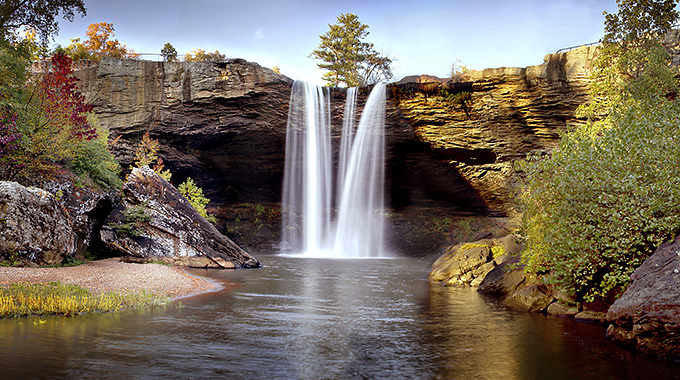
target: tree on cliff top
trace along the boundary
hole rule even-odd
[[[80,60],[84,59],[88,60],[99,61],[103,57],[132,58],[139,58],[139,55],[135,53],[133,49],[128,49],[126,45],[113,38],[115,34],[113,23],[100,22],[100,23],[89,24],[86,34],[88,38],[84,42],[80,42],[80,38],[72,39],[72,43],[65,49],[67,54],[74,60]]]
[[[173,45],[169,43],[165,43],[161,51],[161,55],[162,55],[164,61],[173,62],[173,61],[177,61],[177,52]]]
[[[44,42],[52,35],[58,32],[59,28],[56,18],[60,13],[65,20],[72,21],[76,12],[85,17],[87,11],[82,0],[49,0],[37,1],[15,0],[4,0],[0,2],[0,32],[6,39],[7,34],[22,27],[29,27],[35,29],[43,42]]]
[[[348,87],[362,86],[392,79],[391,65],[392,61],[389,57],[383,55],[375,50],[373,44],[361,41],[369,35],[368,25],[361,23],[356,15],[349,13],[337,16],[337,24],[329,25],[329,31],[320,36],[321,42],[317,49],[308,56],[320,60],[324,63],[317,63],[318,67],[329,71],[321,77],[329,82],[329,86],[336,87],[343,83]]]
[[[528,182],[521,195],[524,214],[523,227],[528,247],[522,254],[527,270],[545,274],[548,279],[586,301],[597,299],[613,301],[628,284],[631,273],[662,243],[673,236],[680,228],[680,177],[676,174],[680,163],[680,136],[677,132],[680,118],[680,101],[675,99],[678,89],[675,69],[662,43],[663,38],[678,18],[675,8],[677,1],[657,0],[619,0],[619,13],[606,15],[605,32],[589,87],[592,100],[578,111],[589,119],[586,124],[561,134],[560,146],[545,157],[524,164]]]

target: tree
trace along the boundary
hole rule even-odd
[[[178,186],[178,189],[183,196],[187,199],[195,210],[202,216],[212,223],[216,221],[215,217],[207,213],[206,207],[210,200],[204,196],[203,191],[200,187],[199,188],[191,178],[187,178],[187,180],[183,183]]]
[[[29,27],[34,29],[40,37],[41,41],[46,41],[52,35],[58,32],[58,23],[55,19],[60,13],[65,20],[72,21],[76,13],[86,16],[87,11],[82,0],[46,0],[38,1],[16,0],[3,0],[0,4],[0,31],[6,38],[7,34],[22,27]]]
[[[170,61],[168,62],[177,61],[177,52],[171,43],[166,43],[163,47],[161,51],[161,55],[162,55],[164,61]]]
[[[143,137],[135,153],[135,157],[136,161],[134,163],[135,167],[141,168],[141,167],[154,164],[152,168],[160,177],[169,182],[171,178],[171,173],[169,169],[163,171],[164,165],[163,160],[158,157],[159,142],[151,138],[148,131],[143,136]]]
[[[369,35],[368,25],[361,23],[356,15],[348,13],[337,16],[338,24],[329,25],[330,30],[324,34],[320,36],[321,42],[317,49],[312,52],[309,57],[323,61],[316,66],[327,71],[322,78],[329,82],[330,86],[338,87],[343,82],[347,87],[362,86],[392,79],[391,65],[392,61],[389,57],[383,55],[375,50],[373,44],[361,41]]]
[[[202,61],[221,62],[226,60],[226,56],[218,51],[212,52],[214,53],[206,52],[201,49],[196,49],[186,54],[184,60],[188,62]]]
[[[680,228],[680,178],[676,173],[680,163],[680,136],[677,132],[677,122],[680,118],[680,104],[673,94],[677,93],[676,69],[670,65],[670,57],[662,44],[662,38],[678,18],[675,8],[677,1],[620,0],[618,14],[606,14],[605,33],[589,89],[592,100],[578,110],[589,119],[585,126],[563,133],[558,147],[546,158],[535,158],[523,165],[527,175],[527,184],[521,195],[524,212],[523,229],[528,241],[522,258],[529,271],[546,274],[550,280],[584,300],[605,299],[611,301],[625,288],[633,271],[663,242],[673,236]]]
[[[472,70],[468,67],[469,66],[464,65],[460,59],[456,59],[452,65],[451,68],[451,76],[452,80],[457,81],[459,81],[462,74],[463,74]]]
[[[72,59],[77,60],[85,59],[89,60],[98,61],[103,57],[132,58],[139,58],[139,55],[135,53],[132,49],[128,50],[125,44],[121,44],[117,39],[113,39],[115,34],[113,24],[104,22],[90,24],[86,32],[87,38],[84,42],[80,42],[79,38],[73,39],[71,44],[66,49],[67,53]]]

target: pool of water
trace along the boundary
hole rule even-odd
[[[72,318],[50,317],[0,320],[0,378],[78,378],[140,379],[159,378],[184,379],[482,379],[680,379],[680,366],[632,353],[604,339],[604,328],[546,316],[505,310],[489,298],[469,289],[444,288],[427,282],[428,262],[422,259],[360,260],[313,259],[260,255],[265,268],[249,270],[192,270],[194,274],[210,277],[224,286],[222,290],[182,300],[183,305]]]

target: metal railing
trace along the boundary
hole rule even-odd
[[[596,41],[598,42],[592,42],[590,43],[573,46],[559,49],[555,54],[566,52],[580,47],[591,46],[600,44],[600,41]]]

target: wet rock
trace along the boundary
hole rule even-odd
[[[644,353],[667,358],[680,359],[680,235],[674,240],[663,244],[632,274],[630,285],[619,299],[609,308],[606,317],[611,324],[607,331],[607,335],[610,339],[635,348]]]
[[[195,210],[176,188],[161,178],[150,168],[134,168],[123,188],[124,198],[122,203],[114,209],[101,231],[101,240],[111,250],[119,254],[141,258],[148,261],[158,261],[176,265],[207,268],[251,268],[260,266],[258,261],[221,233]]]
[[[607,320],[606,316],[606,312],[589,310],[584,310],[574,315],[574,320],[579,322],[583,322],[595,324],[604,324]]]
[[[548,315],[550,315],[562,318],[573,318],[578,312],[578,308],[572,306],[568,306],[559,302],[554,302],[549,305],[546,311]]]
[[[66,256],[74,254],[76,237],[69,214],[49,192],[33,187],[25,187],[15,182],[4,182],[0,183],[0,258],[5,260],[12,264],[41,264],[52,265],[61,263]]]
[[[512,294],[520,285],[524,283],[527,276],[522,267],[517,267],[520,258],[507,255],[499,258],[502,262],[486,275],[484,279],[480,284],[477,291],[482,293],[498,295],[503,297]]]
[[[554,298],[552,290],[549,286],[529,280],[530,283],[522,285],[504,299],[503,304],[509,308],[514,310],[534,312],[539,312],[543,311],[553,302]]]

